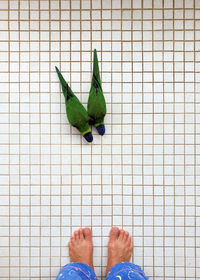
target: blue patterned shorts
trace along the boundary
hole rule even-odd
[[[106,280],[126,280],[130,279],[135,280],[147,280],[149,279],[144,273],[140,267],[140,266],[127,262],[122,262],[113,266],[110,270],[107,275]],[[95,273],[91,267],[86,264],[82,263],[74,262],[75,263],[70,263],[64,266],[60,271],[56,279],[57,280],[97,280]]]

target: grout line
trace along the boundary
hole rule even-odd
[[[141,48],[142,56],[142,174],[144,174],[144,126],[143,128],[144,120],[144,99],[143,95],[144,89],[144,54],[143,45],[144,41],[143,32],[143,14],[144,0],[141,1],[142,9],[141,13],[142,17],[142,24],[141,22],[142,34],[141,38],[142,44],[142,50]],[[143,224],[142,231],[142,267],[144,267],[144,187],[142,187],[142,226]],[[144,176],[142,176],[142,186],[144,186]]]
[[[183,115],[184,121],[184,161],[183,159],[184,165],[184,202],[184,265],[183,263],[184,269],[184,279],[186,279],[186,236],[186,228],[185,230],[186,224],[186,174],[186,170],[185,166],[186,162],[185,155],[185,141],[186,143],[185,134],[186,131],[185,126],[185,114],[186,110],[185,103],[185,76],[186,78],[185,71],[186,71],[185,66],[186,57],[185,56],[185,1],[183,1],[183,61],[184,59],[183,63],[184,81],[183,87],[184,101],[184,117]]]
[[[113,128],[112,130],[113,122],[113,118],[112,114],[113,112],[112,108],[113,104],[113,80],[112,76],[113,70],[113,37],[113,33],[111,32],[111,106],[110,110],[111,118],[111,134],[112,136],[113,134]],[[113,218],[114,214],[114,209],[113,211],[114,206],[113,191],[114,191],[113,186],[113,159],[111,158],[111,227],[115,226]],[[113,26],[112,21],[113,21],[112,12],[113,5],[111,0],[111,29],[112,31]],[[111,136],[111,157],[113,156],[113,148],[112,146],[113,142],[113,137]],[[102,61],[103,63],[103,58]]]
[[[29,277],[31,277],[31,244],[32,234],[31,230],[32,226],[31,219],[31,207],[32,203],[31,198],[32,183],[31,168],[32,164],[31,159],[31,152],[32,142],[30,130],[31,124],[31,117],[30,113],[31,109],[31,102],[30,93],[29,96],[29,134],[29,143],[28,145],[29,149],[28,153],[29,152],[28,158],[29,158],[29,196]],[[30,75],[31,71],[30,67],[30,63],[29,62],[28,73],[29,78],[28,76],[29,81],[28,85],[29,93],[31,92],[30,85]],[[29,38],[28,36],[29,44],[29,51],[28,49],[29,61],[30,59],[30,30],[29,33]],[[30,0],[28,5],[29,9],[29,19],[30,17]],[[30,20],[29,22],[29,31],[30,29]],[[20,122],[21,124],[21,119]]]
[[[165,134],[169,136],[174,134],[171,133],[167,133],[169,134]],[[29,135],[26,133],[21,133],[21,135]],[[179,146],[183,144],[181,144],[176,144],[173,146]],[[176,133],[176,135],[182,135],[182,133]],[[187,133],[187,135],[194,135],[191,133]],[[145,144],[146,146],[150,146],[152,144]],[[141,144],[135,143],[136,147],[137,146]],[[144,135],[150,135],[152,135],[148,133],[146,134],[144,133]],[[177,153],[177,155],[182,155],[182,153]],[[57,135],[56,133],[52,133],[52,135]],[[162,133],[158,133],[157,135],[162,135]],[[17,135],[17,133],[13,133],[13,135]],[[6,145],[6,142],[2,144],[2,145]],[[33,145],[37,146],[39,144],[33,144]],[[74,144],[74,146],[78,146],[78,144]],[[113,146],[117,146],[117,144],[113,144]],[[9,164],[11,165],[15,165],[15,163],[11,163],[13,164]],[[141,135],[138,133],[136,134],[134,135]],[[200,135],[200,133],[195,133],[198,135]],[[24,146],[28,145],[29,144],[24,144]],[[52,146],[56,145],[57,144],[52,144]],[[142,154],[140,153],[136,154],[138,155]],[[152,155],[152,153],[147,154],[150,155]],[[47,145],[49,144],[44,144],[44,146]],[[176,164],[179,165],[184,165],[182,164]],[[48,135],[47,133],[43,135]],[[34,124],[38,124],[36,123],[31,123]],[[154,144],[157,145],[159,146],[159,144]],[[162,153],[157,153],[160,154],[162,155]],[[188,164],[191,165],[195,165],[193,164]],[[34,135],[38,135],[40,134],[36,134]],[[110,164],[104,163],[108,165]],[[170,155],[170,154],[171,153],[167,154]],[[117,165],[117,164],[118,163],[114,164]],[[180,123],[175,123],[178,124]],[[110,135],[112,134],[107,134]],[[26,164],[21,164],[24,165]],[[35,165],[37,164],[32,164]],[[161,146],[163,146],[162,144]],[[116,153],[115,155],[117,155]],[[179,176],[178,174],[177,176]],[[116,135],[117,137],[117,134]],[[14,153],[13,154],[14,156]],[[125,164],[126,166],[126,163]]]
[[[60,233],[60,250],[59,255],[60,253],[60,259],[59,263],[60,269],[62,266],[62,250],[63,246],[62,241],[62,235],[63,231],[62,229],[63,207],[63,190],[62,192],[63,186],[62,176],[63,174],[63,151],[62,146],[63,148],[62,129],[62,120],[61,116],[62,108],[62,98],[61,100],[62,92],[61,85],[59,82],[59,94],[60,92],[59,100],[60,104],[59,108],[60,108],[59,112],[60,118],[60,144],[61,142],[60,149],[60,196],[59,194],[60,202],[60,223],[59,227]],[[59,0],[59,68],[61,72],[61,49],[62,51],[61,44],[62,40],[61,35],[61,0]]]
[[[195,29],[196,31],[196,24],[195,15],[196,5],[195,7],[196,2],[194,0],[193,3],[193,19],[194,27],[193,25],[194,35],[194,70],[193,68],[194,74],[194,194],[192,195],[195,195],[194,200],[194,228],[195,226],[194,235],[194,261],[195,267],[194,274],[195,280],[197,280],[199,275],[198,274],[198,270],[196,269],[200,268],[200,264],[198,267],[197,262],[197,254],[198,256],[197,249],[198,251],[197,244],[197,215],[197,197],[198,199],[197,190],[197,177],[196,170],[198,166],[197,165],[197,145],[196,140],[197,134],[196,123],[197,125],[196,112],[196,104],[198,103],[196,99],[197,89],[196,84],[197,86],[196,75],[197,71],[196,70],[196,34]]]
[[[50,255],[49,264],[50,262],[49,274],[50,280],[52,279],[52,269],[51,271],[52,263],[52,234],[51,230],[52,226],[52,184],[52,176],[50,173],[50,218],[49,216],[50,222]],[[49,32],[49,61],[49,81],[51,81],[51,73],[52,73],[51,69],[52,65],[51,50],[51,38],[52,40],[51,33],[51,0],[46,0],[48,1],[49,9]],[[52,156],[51,158],[52,152],[51,154],[52,148],[52,138],[51,140],[52,131],[51,127],[52,121],[51,106],[52,102],[51,87],[51,82],[49,87],[50,91],[49,109],[50,115],[50,153],[50,163],[49,161],[50,167],[50,171],[52,174]]]
[[[10,116],[11,114],[10,110],[11,96],[10,78],[11,74],[10,67],[10,27],[10,0],[8,0],[8,87],[9,92],[8,97],[8,102],[9,106],[8,113],[8,120],[9,124],[8,126],[9,140],[8,147],[9,147],[8,151],[9,155],[8,170],[9,174],[11,173],[11,163],[10,165],[11,159],[10,143],[11,125],[10,127],[11,120]],[[9,235],[8,246],[9,246],[8,257],[8,276],[10,279],[11,275],[11,229],[10,231],[11,225],[11,214],[10,207],[8,209],[9,218],[8,216]],[[11,180],[9,175],[9,177],[8,186],[9,184],[8,193],[8,201],[9,205],[11,205],[11,190],[10,192]]]
[[[103,187],[103,183],[102,166],[102,138],[101,140],[101,159],[100,163],[101,167],[101,275],[103,278],[104,280],[103,267],[103,253],[104,239],[103,232],[104,234],[103,227],[104,227],[103,220],[103,211],[104,203],[103,198],[102,198],[104,194]],[[100,77],[102,77],[102,55],[103,49],[102,38],[103,38],[102,34],[103,30],[102,19],[103,18],[102,11],[102,0],[100,0],[101,10],[100,8],[101,20],[100,22],[101,30],[100,36],[101,40],[101,70]],[[93,18],[92,19],[93,21]]]
[[[18,33],[19,39],[19,82],[18,87],[19,93],[18,91],[19,97],[19,106],[18,104],[19,110],[19,126],[18,124],[19,130],[18,135],[19,145],[18,143],[19,151],[18,157],[19,163],[19,278],[21,278],[21,243],[22,239],[21,234],[21,155],[21,142],[20,135],[21,131],[20,122],[20,115],[21,110],[20,106],[21,102],[20,93],[21,87],[20,89],[20,84],[21,76],[20,78],[21,68],[21,47],[20,43],[21,41],[21,37],[20,30],[21,32],[20,23],[20,8],[21,8],[20,4],[20,0],[18,0],[18,27],[19,35]]]
[[[158,114],[158,115],[163,114],[164,116],[164,113],[160,113],[156,112],[154,113],[155,115]],[[118,115],[118,113],[113,112],[112,115]],[[161,104],[162,106],[162,103],[161,102],[157,102],[156,104]],[[16,102],[12,102],[12,104],[19,104]],[[164,104],[171,104],[171,102],[167,102]],[[192,104],[195,102],[188,102],[188,104]],[[28,104],[30,102],[24,102],[24,104]],[[32,104],[37,104],[37,102],[32,102]],[[46,104],[46,102],[41,102],[41,104]],[[54,104],[60,104],[59,102],[55,102]],[[125,102],[122,104],[131,104],[126,102]],[[184,102],[179,102],[179,104],[184,104]],[[177,122],[177,124],[182,124],[182,122]],[[55,114],[55,115],[60,113],[57,112],[53,113]],[[178,113],[178,111],[176,115],[179,114],[181,115],[183,113]],[[147,102],[146,104],[151,104],[151,102]],[[193,114],[193,112],[189,112],[188,114]],[[131,114],[129,113],[123,112],[125,113],[123,114]],[[135,112],[134,114],[141,114],[136,112]],[[2,112],[2,114],[7,114],[4,112]],[[21,114],[27,114],[23,112],[22,112]],[[117,103],[112,103],[114,104],[120,104],[116,102]],[[197,102],[197,104],[200,104],[200,102]],[[145,113],[144,111],[144,114],[148,114],[150,113]],[[173,114],[169,112],[168,114]],[[65,113],[61,113],[64,115],[65,115]],[[161,84],[164,86],[164,83]],[[111,113],[107,113],[111,115]],[[149,125],[151,124],[147,124],[145,125]],[[4,104],[3,101],[2,104]],[[34,123],[37,124],[37,123],[38,122]],[[136,123],[139,124],[139,123],[140,122]],[[111,104],[111,103],[107,103],[110,104]],[[22,133],[25,134],[27,133]],[[196,73],[198,73],[197,71]],[[161,91],[160,93],[162,93]],[[191,93],[193,93],[192,91]],[[140,104],[139,102],[138,104]],[[160,123],[162,123],[161,121]],[[170,134],[169,132],[168,134]],[[116,125],[116,122],[115,123]]]
[[[134,112],[133,107],[134,99],[134,95],[133,82],[134,84],[133,74],[134,70],[133,65],[133,1],[131,1],[131,76],[132,80],[131,87],[131,102],[132,106],[131,107],[131,172],[132,176],[131,185],[132,190],[131,191],[131,207],[132,219],[131,234],[132,240],[134,245],[134,205],[134,183],[133,176],[134,178],[133,157],[133,147],[134,143],[133,132],[134,132],[133,127],[133,116]],[[131,262],[134,263],[134,247],[132,251]]]
[[[83,102],[82,97],[82,3],[80,0],[80,91],[81,93],[80,97],[80,101]],[[82,215],[83,215],[82,212],[83,205],[82,200],[82,183],[83,171],[82,166],[83,158],[82,160],[83,148],[83,138],[80,134],[81,149],[81,153],[80,151],[81,157],[81,190],[80,197],[81,203],[80,207],[81,211],[80,216],[81,214],[81,222],[80,226],[82,227],[83,226],[82,223],[83,218]]]
[[[153,184],[152,193],[152,203],[153,227],[152,233],[153,237],[152,239],[153,253],[152,263],[153,269],[153,278],[156,274],[155,269],[155,257],[154,259],[155,244],[154,240],[155,234],[154,228],[155,214],[154,207],[155,209],[154,190],[155,181],[154,179],[155,175],[154,156],[155,152],[154,147],[155,147],[154,140],[155,135],[154,126],[155,125],[154,118],[154,106],[155,102],[154,97],[155,90],[154,75],[154,63],[155,59],[154,54],[154,20],[153,22],[154,16],[154,1],[152,1],[152,85],[152,94],[153,92],[152,101],[152,123],[153,121],[152,130],[152,154],[153,152],[152,161],[152,186]]]
[[[151,8],[133,8],[134,11],[139,11],[143,10],[146,11],[150,11],[153,9]],[[176,11],[181,11],[184,9],[182,8],[166,8],[165,6],[165,11],[171,11],[173,9]],[[121,9],[123,11],[129,11],[129,8],[120,8],[118,9],[113,9],[113,11],[119,11],[120,13]],[[155,12],[156,11],[162,10],[162,8],[154,8]],[[110,11],[110,9],[103,8],[102,10],[105,11]],[[70,10],[76,12],[80,10],[78,9],[72,9]],[[62,8],[62,11],[68,11],[71,9],[66,9]],[[185,10],[193,10],[193,8],[185,8]],[[95,11],[99,11],[99,8],[95,9],[95,8],[92,9]],[[29,9],[21,9],[21,11],[26,11]],[[7,11],[7,9],[1,9],[1,11]],[[59,7],[58,9],[54,9],[54,11],[59,11]],[[17,11],[17,9],[10,9],[13,11]],[[44,11],[48,11],[48,9],[41,9]],[[83,9],[83,11],[87,11],[90,9]],[[200,8],[196,8],[197,11],[200,10]],[[71,20],[74,21],[75,21],[75,19]],[[105,20],[107,19],[102,19]]]
[[[164,227],[163,246],[163,261],[164,271],[163,276],[165,280],[166,277],[166,271],[165,266],[166,268],[165,261],[165,257],[166,259],[165,253],[166,243],[165,239],[166,233],[165,219],[166,215],[165,210],[166,205],[165,204],[165,197],[166,199],[165,188],[166,185],[165,180],[165,112],[165,107],[164,105],[166,104],[165,99],[165,85],[164,83],[162,84],[163,88],[162,100],[163,102],[162,108],[163,114],[163,120],[162,118],[163,126],[162,140],[163,142],[163,159],[162,163],[163,167],[162,169],[163,177],[163,197],[164,195],[163,204],[163,223]],[[164,34],[165,30],[164,25],[164,0],[162,0],[162,49],[163,51],[165,46],[164,43]],[[162,54],[162,61],[163,59],[162,66],[162,79],[164,82],[164,69],[165,71],[164,62],[164,54]]]
[[[124,206],[123,189],[124,184],[123,173],[123,162],[124,164],[123,157],[123,136],[121,131],[121,139],[120,143],[121,153],[121,161],[120,165],[121,169],[122,183],[122,203],[122,229],[124,229],[124,218],[123,220],[124,214]],[[121,50],[121,73],[120,77],[121,79],[121,83],[123,80],[123,33],[122,35],[123,23],[122,25],[123,15],[122,10],[121,8],[120,19],[120,26],[121,42],[120,46]],[[120,117],[120,126],[122,129],[123,125],[123,100],[124,102],[123,93],[124,88],[122,82],[121,93],[122,91],[121,107],[121,111],[122,113]],[[124,1],[120,0],[120,5],[122,9],[123,3],[123,2]]]
[[[150,11],[153,9],[151,8],[133,8],[134,11],[139,11],[143,10],[146,11]],[[166,8],[165,6],[165,11],[171,11],[173,9],[176,11],[181,11],[184,9],[182,8]],[[113,11],[119,11],[120,13],[121,9],[123,11],[129,11],[129,8],[120,8],[118,9],[113,9]],[[161,8],[154,8],[155,11],[163,10]],[[70,10],[76,12],[80,10],[78,9],[72,9]],[[68,11],[71,9],[66,9],[62,8],[62,11]],[[193,8],[185,8],[185,10],[193,10]],[[110,11],[110,9],[104,9],[104,8],[101,10],[106,11]],[[95,9],[95,8],[92,9],[95,11],[99,11],[99,8]],[[7,11],[7,9],[1,9],[1,11]],[[21,11],[27,11],[27,9],[21,9]],[[17,11],[17,9],[10,9],[13,11]],[[48,9],[41,9],[44,11],[48,11]],[[87,11],[90,9],[83,9],[83,11]],[[54,11],[59,11],[59,9],[54,9]],[[196,8],[197,11],[200,10],[200,8]],[[75,19],[72,19],[72,21],[75,21]],[[105,20],[106,22],[106,19],[102,19]]]
[[[40,156],[39,166],[40,168],[40,210],[41,212],[42,195],[41,190],[42,182],[41,177],[42,179],[42,172],[41,170],[42,164],[41,156],[42,152],[42,148],[41,150],[42,143],[41,132],[42,134],[41,123],[42,120],[41,115],[41,77],[41,69],[40,64],[41,60],[40,43],[39,44],[39,118],[40,136],[40,152],[39,150]],[[41,251],[42,244],[41,240],[42,234],[42,219],[40,214],[40,239],[39,258],[39,274],[40,280],[43,278],[41,278],[42,272],[41,264],[42,254],[42,249]],[[41,38],[41,33],[40,28],[41,30],[40,17],[40,0],[39,0],[38,4],[39,14],[39,43]],[[29,31],[30,29],[30,0],[29,2]],[[30,39],[30,31],[29,33],[29,41]],[[30,50],[30,46],[29,47],[29,52]],[[30,68],[30,63],[29,66]],[[29,81],[30,83],[30,78]],[[28,43],[30,44],[30,42]]]
[[[93,39],[92,34],[92,0],[90,0],[90,39],[91,37],[90,46],[90,72],[92,73],[93,70],[92,65],[93,61],[92,56],[92,43]],[[90,177],[91,175],[91,189],[92,197],[90,206],[91,214],[90,223],[92,229],[93,227],[92,219],[93,215],[93,188],[92,190],[93,182],[93,170],[91,166]],[[90,157],[92,165],[93,165],[92,150],[93,150],[92,147],[94,145],[91,145],[91,157]],[[92,126],[91,128],[91,133],[92,131]],[[91,78],[92,80],[92,76],[91,74]]]
[[[73,185],[72,176],[72,147],[70,147],[70,202],[71,200],[70,209],[70,214],[71,212],[70,219],[70,226],[71,224],[70,231],[70,232],[71,237],[73,233],[72,229],[72,227],[74,231],[73,225],[72,209],[73,202],[72,197],[72,183]],[[72,30],[72,17],[71,13],[72,9],[71,10],[72,4],[72,0],[69,0],[70,9],[69,14],[70,15],[69,22],[69,29],[70,47],[70,67],[69,65],[70,71],[70,88],[72,85],[72,75],[71,68],[72,58],[71,54],[72,50],[71,36]],[[70,142],[71,146],[73,142],[72,135],[72,128],[70,125]]]
[[[149,225],[145,227],[149,228],[153,227]],[[177,228],[181,228],[183,226],[178,226],[177,224]],[[141,228],[144,226],[138,225],[137,226],[137,227],[141,227]],[[74,215],[74,217],[79,217],[79,215]],[[177,217],[182,217],[182,215],[177,215]],[[169,216],[166,217],[172,217],[173,219],[173,215],[171,215]],[[137,216],[136,214],[136,217],[140,217],[139,213]],[[132,215],[127,215],[128,217],[132,217]],[[104,215],[107,217],[111,216],[108,214],[109,215]],[[158,214],[156,217],[162,217],[161,215],[158,216]],[[106,205],[105,203],[105,206],[110,206],[110,204]],[[177,248],[179,247],[183,247],[182,246],[178,246],[177,244]],[[98,215],[93,215],[96,217],[98,217]],[[19,226],[12,226],[17,228]],[[1,235],[5,237],[8,235]],[[44,228],[47,227],[48,229],[48,226],[44,226]],[[158,246],[154,246],[156,247],[160,247],[159,244]],[[39,217],[39,215],[37,216],[33,216],[35,217]],[[47,215],[43,217],[48,217],[48,215]],[[167,235],[168,238],[171,235]],[[147,247],[151,247],[149,244]],[[38,226],[33,226],[33,228],[36,227]],[[90,215],[86,215],[89,217],[90,217]],[[13,247],[18,247],[17,245]],[[58,216],[53,216],[56,217],[60,217]],[[71,216],[69,215],[65,217]],[[12,217],[16,217],[18,216],[14,216]],[[23,217],[27,217],[29,216],[25,216]],[[194,216],[190,216],[188,217],[192,217]],[[6,226],[1,227],[3,228]],[[57,246],[58,248],[60,247],[58,246]],[[117,204],[120,205],[122,204]],[[46,205],[49,206],[51,205]],[[74,205],[77,206],[79,205]],[[99,206],[101,205],[96,205]],[[147,235],[150,236],[152,235]],[[45,246],[48,247],[50,246]],[[97,247],[99,246],[94,246]],[[59,206],[58,204],[57,206]],[[151,216],[150,214],[149,216]],[[99,227],[100,229],[100,226]],[[137,248],[137,245],[136,246]],[[170,245],[169,246],[170,248]]]
[[[170,198],[173,195],[167,195],[165,196]],[[156,186],[161,187],[164,185],[160,185],[156,184]],[[193,195],[189,195],[186,197],[191,197],[192,199]],[[99,196],[99,194],[92,194],[95,196]],[[109,196],[107,197],[111,196],[109,194],[105,194],[105,196]],[[44,193],[44,197],[47,196],[48,197],[49,195],[48,194],[46,195]],[[136,196],[140,197],[140,195],[136,194],[135,197],[138,197]],[[155,195],[156,198],[157,196],[157,198],[161,196],[159,195]],[[79,194],[74,194],[74,196],[79,196]],[[21,195],[21,197],[25,197],[27,195]],[[54,197],[59,197],[59,195],[54,195]],[[179,197],[183,195],[181,195],[176,195],[176,197]],[[147,194],[147,195],[145,196],[150,197],[152,196]],[[38,195],[34,195],[33,193],[32,197],[34,197]],[[87,194],[83,194],[83,196],[88,196]],[[96,187],[96,185],[99,186],[99,184],[94,184]],[[116,184],[117,186],[120,185],[121,187],[121,184]],[[12,196],[19,196],[16,194],[14,195]],[[163,215],[162,214],[158,215],[160,214],[156,215],[157,216]],[[7,195],[2,195],[2,197],[6,196]],[[14,184],[11,186],[16,186],[18,185],[14,185]],[[47,184],[43,186],[48,186],[48,184]],[[137,185],[140,186],[142,186],[142,184]],[[178,206],[177,204],[177,207],[181,207],[183,206]],[[21,186],[28,186],[24,184],[24,185]],[[130,184],[126,185],[124,186],[130,186],[128,185]],[[165,185],[168,186],[172,186],[170,185]],[[0,215],[0,216],[4,216],[5,215]],[[34,185],[37,186],[39,185]],[[170,216],[172,215],[167,215]],[[142,175],[141,173],[140,175]],[[86,183],[85,185],[87,185]],[[178,214],[177,216],[179,216]]]
[[[41,39],[40,41],[36,39],[33,39],[30,41],[35,42],[41,42],[45,43],[49,42],[46,38],[46,40]],[[4,42],[16,42],[16,40],[11,40],[1,40]],[[109,40],[103,40],[102,38],[102,43],[107,43],[111,41]],[[115,29],[117,30],[108,30],[105,32],[113,32],[113,31],[117,32],[119,30]],[[154,40],[154,42],[158,43],[162,43],[162,40]],[[153,41],[151,40],[144,40],[145,43],[150,43]],[[187,42],[195,42],[195,41],[191,39],[192,40],[184,40]],[[137,53],[141,53],[140,52],[139,48],[137,51],[137,49],[133,52]],[[113,40],[114,42],[118,43],[122,42],[119,40]],[[159,49],[153,51],[160,53],[162,51]],[[79,42],[81,41],[77,39],[74,39],[73,42]],[[149,53],[151,51],[147,50],[142,51],[145,53]],[[70,42],[70,40],[64,40],[63,38],[62,42]],[[184,42],[184,41],[180,39],[179,41],[177,38],[176,42]],[[188,53],[193,53],[193,51],[189,50],[185,52]],[[134,40],[135,43],[140,42],[142,41],[140,40]],[[119,51],[115,50],[113,50],[113,53],[119,53]],[[84,53],[88,53],[90,51],[86,50],[83,50]],[[105,49],[104,53],[110,53],[110,51],[106,50]],[[173,30],[169,29],[170,30],[165,29],[165,31],[171,32]],[[78,34],[78,30],[73,30],[73,32]],[[130,40],[125,40],[124,38],[123,42],[130,42]],[[153,31],[151,30],[145,30],[146,33]],[[57,42],[57,40],[56,39],[52,39],[52,42]],[[41,53],[46,53],[46,51],[45,50],[41,50]],[[75,53],[79,53],[80,52],[76,50],[72,51]],[[180,50],[175,51],[178,53],[182,53],[182,51]],[[59,53],[59,50],[54,50],[55,53]],[[180,31],[179,29],[175,29],[175,27],[173,31]],[[171,42],[171,40],[167,40],[166,38],[165,42]],[[84,42],[92,42],[89,40],[84,40]],[[123,28],[123,31],[128,32],[130,32],[130,30],[124,30]],[[3,50],[0,52],[7,53],[7,51]],[[193,29],[187,29],[187,31],[193,31]],[[145,63],[151,63],[151,61],[145,61]],[[23,33],[22,34],[26,32],[23,30],[19,32]],[[14,54],[15,52],[17,53],[18,52],[17,50],[13,50]],[[99,41],[94,39],[93,42],[97,42]],[[28,52],[27,50],[23,50],[24,53]],[[155,31],[162,31],[162,29],[159,29]],[[83,31],[90,32],[90,30],[89,30],[85,30]],[[41,31],[46,31],[45,29],[41,29]],[[1,31],[5,32],[8,30],[2,30]],[[58,32],[60,31],[58,30],[53,30]],[[200,29],[195,29],[198,31],[200,30]],[[66,51],[67,54],[70,51]],[[17,60],[13,60],[14,63]],[[77,62],[77,60],[74,60],[74,62]],[[110,60],[106,60],[107,63]],[[29,30],[33,32],[35,31],[31,30]],[[135,31],[138,32],[139,32],[139,30]],[[169,52],[173,52],[171,51],[169,50]],[[86,62],[90,62],[89,60]],[[113,62],[117,62],[117,59],[116,61]],[[49,60],[45,61],[48,62],[48,61]],[[191,18],[190,21],[192,20]],[[15,30],[10,30],[13,31]],[[139,61],[138,59],[137,62]]]
[[[173,98],[173,215],[174,213],[173,220],[173,231],[174,229],[173,236],[173,258],[174,262],[173,271],[173,277],[177,278],[176,277],[176,263],[175,252],[176,254],[175,247],[175,209],[176,209],[175,206],[175,88],[174,84],[175,78],[175,57],[174,53],[175,47],[175,40],[174,28],[175,24],[174,11],[174,0],[173,3],[173,51],[172,53],[173,57],[172,61],[173,61]]]
[[[50,41],[44,40],[40,40],[42,41],[36,40],[31,40],[31,42],[38,42],[47,43]],[[17,42],[14,40],[5,40],[2,42]],[[162,43],[162,40],[154,40],[154,42],[158,43]],[[144,40],[145,43],[152,43],[152,41],[150,40]],[[111,41],[106,40],[102,40],[102,43],[107,43]],[[134,40],[134,43],[139,43],[142,41],[140,40]],[[154,50],[155,53],[162,53],[159,49],[158,50]],[[141,51],[139,50],[134,50],[134,53],[141,53]],[[185,40],[185,42],[195,42],[194,40]],[[29,51],[23,49],[23,53],[29,53]],[[149,50],[143,50],[143,53],[149,53]],[[153,62],[151,61],[147,61],[144,63],[149,64],[147,63],[151,64]],[[182,51],[181,50],[177,50],[176,53],[180,53],[181,55]],[[62,42],[70,42],[70,40],[62,40]],[[117,40],[113,40],[113,42],[117,43],[121,42]],[[116,64],[120,62],[120,60],[115,60],[114,63],[117,63]],[[186,53],[190,53],[193,54],[193,51],[186,51]],[[66,70],[62,72],[65,73],[69,73],[71,72]],[[176,40],[176,42],[184,42],[183,40]],[[15,50],[11,51],[14,53],[18,53],[19,52]],[[59,55],[59,50],[55,50],[54,53],[58,53]],[[138,61],[134,63],[137,63],[142,62],[142,60],[136,60]],[[2,50],[1,53],[7,53],[7,51]],[[73,53],[79,53],[79,51],[74,50]],[[119,53],[119,51],[117,51],[113,50],[113,53]],[[83,53],[88,53],[88,51],[82,50]],[[32,73],[37,73],[37,70],[33,70]],[[113,62],[110,60],[106,60],[106,64],[108,62]],[[46,51],[41,50],[41,53],[46,53]],[[89,73],[91,72],[85,70],[84,73]],[[111,72],[105,70],[104,73],[109,73]],[[165,40],[165,42],[171,42],[171,40]],[[23,62],[29,62],[29,60],[23,60]],[[86,60],[84,61],[89,63],[92,61]],[[155,60],[158,62],[164,62],[161,60]],[[193,60],[187,60],[187,62],[193,62]],[[182,73],[181,69],[180,71],[175,71],[178,73]],[[72,41],[75,42],[79,42],[81,41],[75,40]],[[84,40],[84,42],[86,42],[90,43],[90,41]],[[131,41],[123,40],[123,42],[129,42]],[[12,60],[10,61],[16,63],[16,60]],[[43,60],[43,62],[50,62],[47,60]],[[42,71],[40,72],[48,73],[48,71]],[[115,73],[122,73],[119,71],[115,71]],[[73,62],[78,62],[75,60],[70,60]],[[150,71],[144,71],[148,73],[152,73]],[[109,53],[109,52],[105,50],[104,53]],[[93,42],[98,42],[97,40],[93,40]],[[123,71],[123,73],[127,73],[129,72]],[[142,71],[137,71],[139,72],[135,72],[135,73],[139,73]],[[145,81],[145,83],[149,83],[151,82]],[[167,82],[165,83],[173,83],[171,82],[165,81]],[[152,30],[147,31],[151,33]],[[52,42],[58,42],[53,40],[52,40]],[[127,62],[133,62],[128,60],[127,60]],[[170,54],[173,51],[169,51]],[[171,72],[166,70],[165,72]],[[18,74],[18,71],[14,72]],[[181,31],[179,30],[173,30],[176,31]],[[186,30],[189,31],[194,31],[192,30]],[[66,51],[65,53],[70,53]],[[38,83],[36,82],[32,81],[34,82],[32,83]],[[200,29],[197,29],[198,32]],[[129,31],[127,30],[122,30],[125,31]],[[168,62],[171,62],[171,60],[168,61]],[[76,71],[71,71],[74,72],[78,72]],[[40,31],[44,31],[46,30],[42,30]],[[112,31],[114,30],[110,30],[110,32]],[[184,83],[188,83],[187,81]],[[121,83],[125,83],[127,82],[123,82]],[[185,82],[181,82],[179,83],[183,83]],[[167,62],[167,61],[166,59],[165,62]],[[159,72],[160,74],[160,71],[156,71]],[[20,32],[23,33],[23,31]],[[179,62],[179,60],[176,61]],[[199,71],[196,72],[199,73]],[[90,81],[86,82],[89,83],[89,82]],[[134,82],[137,83],[137,81]],[[77,83],[79,82],[78,80]]]

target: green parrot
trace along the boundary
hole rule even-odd
[[[70,124],[78,129],[83,136],[88,142],[92,142],[93,141],[93,137],[89,125],[89,118],[88,114],[86,110],[79,100],[72,91],[71,89],[65,80],[57,67],[55,67],[60,81],[62,86],[62,90],[65,98],[66,111],[68,120]]]
[[[98,61],[96,49],[94,49],[93,68],[93,73],[91,86],[88,101],[87,108],[88,114],[90,118],[90,123],[94,125],[100,135],[104,135],[105,131],[104,120],[104,118],[106,114],[106,104],[102,89],[100,76],[99,71]]]

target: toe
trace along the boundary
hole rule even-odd
[[[125,231],[124,236],[124,240],[127,241],[129,236],[129,232],[127,231]]]
[[[133,241],[131,239],[131,246],[130,244],[131,247],[131,251],[133,248]]]
[[[121,228],[119,235],[119,240],[123,241],[121,240],[123,240],[125,231],[122,229]]]
[[[90,228],[84,228],[83,230],[83,234],[86,240],[91,240],[92,238],[92,232]]]
[[[82,241],[84,238],[83,233],[83,229],[81,227],[80,232],[80,240]]]
[[[72,236],[70,237],[73,238],[74,238],[74,241],[76,236],[76,231],[74,231]]]
[[[77,231],[79,230],[75,231],[74,236],[75,236],[75,240],[78,240],[79,238],[79,231]]]
[[[130,235],[129,234],[127,241],[129,247],[131,247],[132,240]]]
[[[117,239],[119,235],[119,233],[120,231],[118,227],[112,227],[112,229],[110,231],[110,240],[109,241],[111,242]]]
[[[75,237],[73,235],[70,239],[71,246],[72,244],[73,246],[75,239]]]

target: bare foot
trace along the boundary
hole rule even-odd
[[[113,265],[114,265],[120,262],[125,262],[125,261],[129,262],[132,254],[133,244],[132,239],[128,232],[123,230],[122,228],[120,231],[118,227],[113,227],[110,231],[110,238],[108,244],[108,260],[106,272],[106,275]]]
[[[87,228],[80,228],[79,230],[75,231],[70,240],[68,244],[69,250],[70,261],[73,262],[79,262],[87,264],[93,269],[94,269],[93,264],[93,249],[92,234],[91,229]]]

